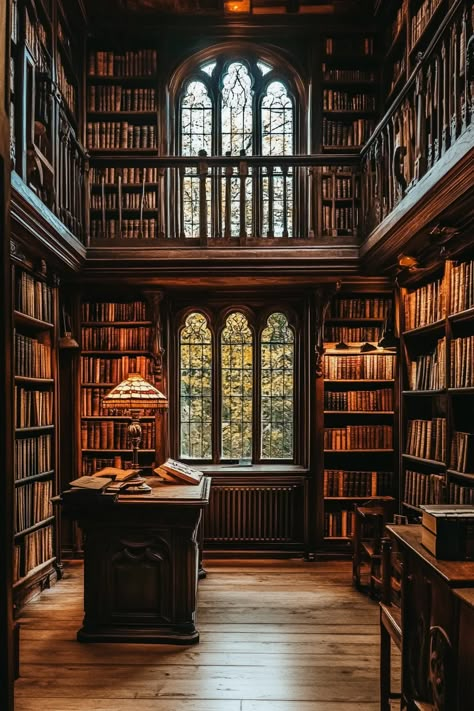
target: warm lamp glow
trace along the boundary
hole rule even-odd
[[[250,13],[251,7],[250,0],[225,0],[224,4],[224,8],[225,12],[233,14],[242,13]]]

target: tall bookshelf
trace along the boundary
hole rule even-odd
[[[146,302],[138,297],[127,300],[82,300],[81,307],[80,410],[81,423],[79,448],[81,455],[79,474],[88,475],[105,466],[131,467],[131,448],[127,430],[129,419],[122,413],[102,409],[102,401],[105,395],[131,372],[138,372],[147,380],[154,382],[151,343],[153,325]],[[139,452],[140,466],[149,466],[155,461],[156,445],[156,422],[154,413],[144,411],[141,416],[142,436]]]
[[[50,498],[57,493],[57,380],[58,300],[56,283],[42,264],[39,270],[30,262],[19,257],[13,260],[12,273],[14,312],[14,410],[15,431],[14,468],[14,598],[17,611],[34,594],[54,579],[60,568],[58,557],[58,525]]]
[[[324,549],[349,551],[351,543],[354,504],[386,496],[398,497],[398,481],[395,454],[397,435],[395,412],[397,408],[397,354],[395,349],[385,349],[377,345],[383,334],[383,327],[393,311],[393,300],[391,292],[375,293],[352,293],[344,292],[333,299],[325,323],[324,386],[324,414],[323,531]]]
[[[402,473],[402,506],[405,513],[415,520],[420,516],[420,504],[435,503],[474,503],[474,427],[472,423],[472,413],[474,405],[474,260],[456,262],[448,261],[430,281],[402,290],[402,350],[404,358],[402,404],[403,436],[401,461]]]
[[[373,35],[346,35],[323,36],[322,57],[322,119],[321,146],[324,151],[358,151],[369,138],[375,126],[377,111],[377,76]]]
[[[331,166],[322,167],[319,171],[321,204],[320,225],[318,225],[318,234],[330,237],[344,237],[357,236],[360,214],[360,176],[349,166]]]
[[[112,49],[91,47],[88,56],[86,119],[86,144],[92,156],[90,215],[90,236],[92,240],[147,239],[156,239],[161,229],[158,223],[159,200],[157,168],[131,167],[117,162],[116,157],[142,157],[156,155],[158,150],[157,59],[157,50],[139,48],[119,52]],[[107,165],[107,157],[115,157],[113,166]]]

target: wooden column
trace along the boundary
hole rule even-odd
[[[9,12],[9,3],[1,2],[0,7],[0,27],[4,29],[0,34],[0,76],[3,81],[4,92],[0,104],[0,224],[1,266],[0,311],[3,315],[0,333],[0,416],[3,424],[0,428],[0,461],[3,474],[0,479],[0,549],[3,560],[0,569],[0,651],[4,660],[0,667],[0,707],[5,711],[13,711],[14,705],[13,687],[14,663],[12,600],[13,563],[12,559],[13,543],[13,439],[14,425],[13,421],[12,346],[12,300],[10,254],[10,154],[9,105],[7,88],[9,84],[9,40],[10,32],[5,29],[10,27]]]

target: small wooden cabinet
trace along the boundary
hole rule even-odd
[[[196,619],[198,568],[198,532],[203,508],[208,504],[211,479],[205,476],[199,486],[160,484],[158,479],[150,479],[151,493],[139,496],[122,495],[116,500],[101,495],[63,494],[62,501],[65,514],[77,520],[84,533],[84,600],[85,614],[83,626],[78,633],[78,640],[86,642],[142,642],[191,644],[199,641]]]
[[[474,630],[474,617],[472,610],[474,583],[474,562],[437,560],[421,544],[421,525],[394,526],[388,525],[387,530],[403,560],[401,608],[402,632],[402,708],[421,708],[436,711],[469,711],[472,707],[472,694],[468,695],[461,690],[468,688],[474,677],[474,658],[465,651],[472,648],[472,638]],[[468,596],[472,603],[464,599],[464,595]]]

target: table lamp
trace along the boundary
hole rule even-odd
[[[129,373],[127,378],[117,385],[103,398],[102,405],[104,409],[119,411],[129,415],[131,419],[128,429],[129,436],[132,444],[132,469],[139,469],[138,456],[138,451],[142,433],[142,429],[139,421],[141,412],[145,409],[150,410],[165,410],[168,406],[167,397],[140,375],[136,373]],[[133,485],[133,493],[151,490],[143,478],[138,476],[129,482]]]

